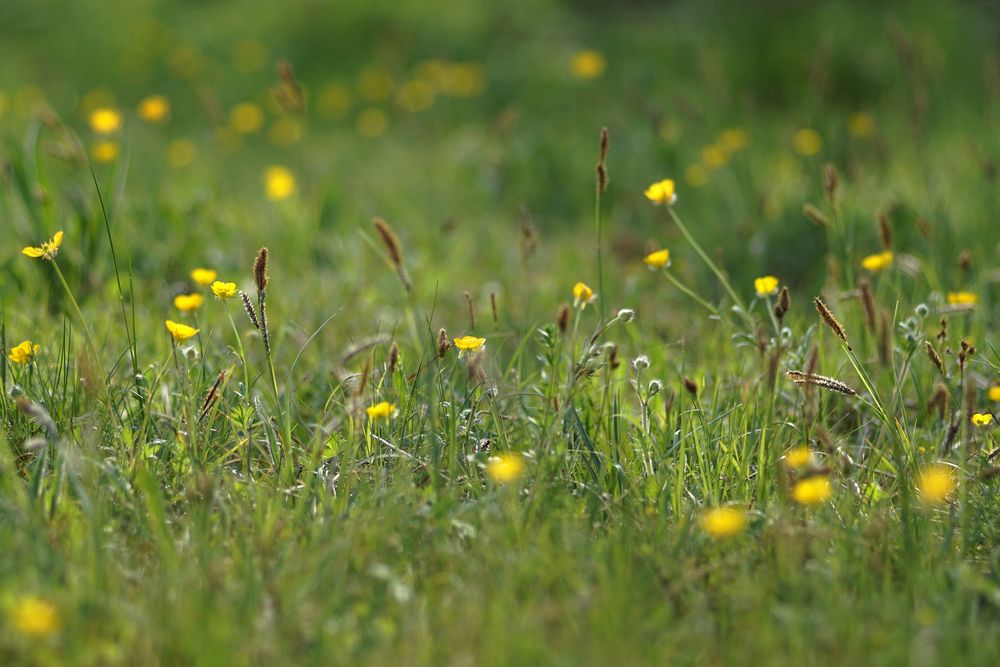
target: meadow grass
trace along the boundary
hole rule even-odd
[[[72,61],[58,37],[75,25],[83,39],[99,29],[68,14],[39,29],[19,1],[8,6],[8,51],[33,56],[26,72],[0,75],[0,230],[0,663],[49,665],[540,664],[996,665],[1000,658],[1000,564],[995,407],[1000,400],[1000,358],[992,334],[998,322],[996,135],[1000,67],[986,9],[922,2],[880,9],[846,3],[792,10],[781,25],[726,3],[648,7],[595,16],[576,6],[531,1],[519,12],[447,2],[435,24],[420,3],[400,2],[395,13],[360,2],[283,14],[260,2],[174,9],[156,20],[125,2],[108,22],[123,31],[93,57],[117,94]],[[325,45],[317,27],[336,18],[358,27],[343,46]],[[260,10],[261,39],[240,39],[231,22],[249,6]],[[307,56],[345,56],[332,78]],[[407,35],[406,47],[367,48],[383,34]]]

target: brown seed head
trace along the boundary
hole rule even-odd
[[[269,280],[268,270],[269,258],[269,251],[267,247],[262,247],[259,251],[254,261],[252,270],[254,277],[256,288],[258,292],[265,291]]]
[[[828,328],[839,338],[846,343],[847,339],[846,330],[823,301],[816,296],[813,301],[817,311]]]
[[[892,231],[888,215],[885,212],[878,215],[878,229],[881,246],[884,251],[892,251]]]

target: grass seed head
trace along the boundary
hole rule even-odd
[[[813,301],[816,308],[826,326],[839,338],[846,343],[847,339],[846,330],[828,307],[819,297],[815,297]]]
[[[269,251],[267,247],[262,247],[259,251],[254,260],[252,269],[256,288],[259,293],[265,291],[267,287],[269,279],[268,271],[269,255]]]
[[[828,390],[833,391],[850,396],[856,396],[857,392],[847,384],[839,380],[818,374],[792,370],[786,372],[786,377],[794,383],[799,384],[815,386]]]

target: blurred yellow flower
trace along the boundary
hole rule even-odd
[[[12,362],[17,364],[26,365],[40,352],[41,348],[39,344],[34,344],[29,340],[25,340],[11,349],[8,355],[8,359]]]
[[[754,280],[754,288],[758,297],[764,297],[773,295],[777,293],[779,285],[779,280],[774,276],[767,276],[759,277]]]
[[[280,148],[291,146],[300,140],[302,136],[302,131],[300,123],[294,118],[288,116],[284,116],[274,121],[269,128],[267,133],[268,141],[273,145]]]
[[[157,124],[166,121],[170,113],[170,104],[166,97],[162,95],[151,95],[140,101],[137,108],[138,115],[143,120],[150,123]]]
[[[893,252],[889,251],[884,251],[879,253],[868,255],[861,260],[861,265],[865,270],[873,272],[880,272],[892,265],[894,258]]]
[[[174,298],[173,303],[176,308],[183,312],[191,312],[197,310],[203,305],[204,297],[200,294],[195,293],[193,294],[184,294],[178,295]]]
[[[236,284],[232,282],[228,282],[214,281],[211,286],[211,290],[216,297],[220,299],[232,298],[237,294],[238,290]]]
[[[525,467],[523,456],[515,453],[507,453],[499,456],[491,457],[487,463],[486,468],[486,472],[492,481],[499,484],[507,484],[518,480],[523,474]]]
[[[123,122],[121,113],[116,109],[109,107],[100,107],[95,109],[90,113],[89,122],[92,130],[96,133],[104,135],[114,134],[120,130]]]
[[[954,469],[950,466],[942,464],[932,464],[921,469],[918,474],[916,484],[921,500],[927,504],[939,504],[948,500],[956,488],[956,477]]]
[[[351,94],[347,86],[339,83],[330,83],[320,93],[317,102],[317,106],[319,113],[323,118],[331,120],[337,120],[343,118],[347,114],[351,107],[352,103]]]
[[[190,276],[195,283],[204,286],[209,286],[217,279],[217,273],[215,270],[203,268],[197,268],[191,271]]]
[[[60,615],[57,608],[51,603],[37,596],[23,596],[14,601],[10,613],[11,622],[15,629],[25,635],[36,637],[43,637],[57,632],[61,626]]]
[[[479,349],[483,347],[487,339],[468,335],[462,337],[453,339],[455,347],[462,353]]]
[[[47,260],[52,260],[56,256],[61,245],[64,237],[63,231],[57,231],[53,238],[37,247],[26,247],[22,249],[22,254],[32,258],[41,258]]]
[[[795,151],[801,155],[807,157],[815,155],[822,150],[823,142],[821,137],[818,132],[810,128],[804,128],[797,131],[793,137],[792,144]]]
[[[749,144],[749,138],[747,132],[741,128],[727,128],[719,135],[719,143],[727,152],[732,153],[743,149]]]
[[[109,163],[115,161],[120,154],[120,146],[116,141],[110,140],[101,140],[95,142],[91,145],[90,154],[93,160],[98,163]]]
[[[670,254],[668,249],[661,249],[645,256],[644,263],[652,269],[659,269],[670,265]]]
[[[976,413],[971,416],[971,421],[974,425],[979,427],[986,426],[992,423],[993,419],[993,415],[990,413]]]
[[[425,110],[429,108],[433,105],[436,93],[435,87],[431,82],[421,79],[414,79],[403,84],[398,93],[397,100],[400,106],[406,110],[412,112],[417,112]]]
[[[234,132],[244,135],[252,134],[260,130],[264,121],[264,113],[260,106],[251,102],[245,102],[237,105],[230,110],[229,117],[229,125]]]
[[[793,488],[792,493],[793,498],[797,503],[805,505],[812,505],[821,504],[827,501],[832,495],[832,487],[829,480],[826,476],[820,475],[806,478],[797,482]]]
[[[587,49],[576,52],[572,57],[570,63],[570,70],[575,77],[582,80],[590,80],[599,77],[604,71],[606,67],[606,58],[599,52],[592,49]]]
[[[449,95],[457,97],[471,97],[479,94],[485,89],[487,80],[485,68],[480,63],[470,62],[452,64],[445,67],[440,78],[440,86],[442,91]]]
[[[947,292],[947,302],[952,305],[975,305],[977,302],[977,295],[971,292],[965,291]]]
[[[574,306],[583,309],[596,298],[593,289],[583,282],[578,282],[572,287],[572,292],[574,299]]]
[[[368,108],[361,111],[358,115],[356,121],[356,128],[359,134],[367,138],[375,138],[383,134],[386,130],[388,126],[388,118],[385,112],[377,108]]]
[[[386,401],[383,401],[366,408],[368,418],[372,420],[381,420],[388,419],[394,416],[397,410],[395,405]]]
[[[644,193],[647,198],[655,204],[674,204],[677,198],[674,181],[670,179],[664,179],[649,186]]]
[[[813,459],[813,452],[808,446],[802,445],[789,450],[785,455],[785,463],[790,467],[794,469],[800,469],[810,465]]]
[[[866,138],[871,136],[874,131],[874,121],[872,116],[866,113],[853,113],[848,120],[848,131],[850,135],[859,138]]]
[[[295,178],[291,171],[284,166],[274,165],[267,168],[264,173],[265,194],[268,199],[274,201],[280,201],[288,198],[296,191],[296,185]]]
[[[358,83],[358,91],[361,97],[370,102],[381,102],[389,99],[393,86],[393,79],[391,75],[384,67],[377,65],[372,65],[363,69],[359,76]]]
[[[170,333],[175,341],[179,342],[183,342],[198,334],[200,330],[190,326],[170,320],[166,320],[165,323],[167,329]]]
[[[167,145],[165,154],[167,165],[174,169],[180,169],[187,166],[192,163],[197,155],[197,149],[193,141],[189,139],[180,138],[172,141]]]
[[[728,160],[727,152],[718,145],[713,144],[703,148],[701,152],[701,158],[704,165],[711,169],[716,169],[720,168],[726,164]]]
[[[709,182],[709,172],[702,164],[691,164],[685,170],[685,182],[693,187],[701,187],[705,185]]]
[[[997,384],[990,387],[987,391],[987,396],[990,401],[996,402],[1000,402],[1000,384]]]
[[[738,535],[745,530],[747,523],[746,513],[740,508],[728,506],[708,508],[701,514],[700,523],[702,528],[706,534],[715,539],[722,539]]]

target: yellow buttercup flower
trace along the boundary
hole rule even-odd
[[[798,481],[793,488],[792,493],[792,497],[797,503],[805,505],[815,505],[824,503],[832,496],[832,485],[827,477],[821,475],[811,477]]]
[[[40,352],[41,348],[39,344],[34,344],[29,340],[25,340],[11,349],[8,355],[8,359],[14,363],[26,365]]]
[[[22,596],[15,601],[10,611],[10,618],[13,626],[22,634],[34,637],[42,637],[53,634],[60,629],[61,621],[58,610],[52,603],[36,596]]]
[[[37,247],[26,247],[22,249],[22,254],[32,258],[41,258],[47,260],[52,260],[57,254],[63,240],[64,234],[62,231],[57,231],[53,238]]]
[[[993,415],[990,413],[977,413],[972,415],[971,421],[974,425],[979,427],[986,426],[992,423],[993,419]]]
[[[572,292],[574,299],[574,306],[583,309],[596,298],[596,296],[592,288],[582,282],[578,282],[572,287]]]
[[[524,459],[522,455],[514,453],[501,454],[503,455],[490,458],[486,466],[486,472],[492,481],[501,484],[505,484],[513,482],[519,479],[523,474],[525,467]]]
[[[477,350],[483,347],[487,339],[468,335],[462,337],[453,339],[454,344],[461,354],[467,351],[472,351]]]
[[[90,152],[91,157],[95,162],[104,164],[114,162],[120,154],[120,146],[117,141],[109,140],[101,140],[95,142],[91,145]]]
[[[280,201],[288,198],[296,191],[296,183],[295,178],[290,170],[282,166],[275,165],[267,168],[264,173],[265,194],[268,199],[274,201]]]
[[[193,281],[202,286],[210,286],[216,279],[218,274],[215,270],[203,268],[196,268],[189,274]]]
[[[570,62],[570,70],[575,77],[582,80],[590,80],[599,77],[604,71],[606,67],[606,58],[599,52],[592,49],[587,49],[576,52],[573,56]]]
[[[183,342],[193,337],[198,334],[200,330],[190,326],[170,320],[166,320],[165,323],[167,329],[170,333],[175,341],[179,342]]]
[[[668,249],[661,249],[645,256],[644,263],[652,269],[660,269],[670,265],[670,254]]]
[[[821,151],[823,146],[823,142],[821,137],[818,132],[810,128],[804,128],[797,131],[793,137],[792,144],[795,151],[801,155],[807,157],[815,155]]]
[[[676,202],[677,196],[675,190],[675,182],[671,179],[664,179],[649,186],[644,193],[647,198],[656,205],[663,204],[671,205]]]
[[[861,260],[861,265],[865,270],[873,272],[880,272],[891,266],[893,262],[894,256],[891,251],[882,251],[884,252],[868,255]]]
[[[977,295],[974,293],[966,291],[958,291],[954,292],[948,292],[946,297],[949,304],[954,305],[967,305],[971,306],[976,304],[978,300]]]
[[[139,117],[143,120],[150,123],[156,124],[164,122],[170,114],[170,104],[166,97],[162,95],[151,95],[140,101],[137,109]]]
[[[754,280],[754,285],[755,291],[758,297],[764,297],[773,295],[777,293],[779,285],[779,280],[774,276],[767,276],[759,277]]]
[[[955,490],[957,483],[954,469],[950,466],[942,464],[934,464],[925,467],[919,471],[916,483],[921,500],[927,504],[940,504],[947,501]]]
[[[747,523],[746,513],[740,508],[727,506],[710,508],[701,513],[700,522],[702,530],[711,537],[715,539],[722,539],[732,537],[741,533],[745,530]]]
[[[211,290],[216,297],[220,299],[225,299],[235,297],[238,291],[236,283],[216,281],[211,284]]]
[[[254,103],[246,102],[237,105],[231,109],[229,116],[229,126],[234,132],[244,135],[255,133],[260,129],[264,121],[264,113],[260,106]]]
[[[397,409],[395,405],[386,401],[383,401],[366,408],[368,418],[374,420],[382,420],[392,418],[396,413]]]
[[[796,469],[800,469],[809,465],[813,459],[813,452],[808,446],[802,445],[789,450],[785,455],[785,463],[790,467]]]
[[[987,396],[990,401],[996,402],[1000,402],[1000,384],[989,387],[987,391]]]
[[[199,309],[204,304],[204,297],[200,294],[195,293],[193,294],[184,294],[178,295],[174,298],[173,303],[176,308],[183,312],[191,312]]]
[[[99,107],[91,112],[89,118],[89,122],[92,129],[96,134],[109,135],[118,132],[121,128],[123,122],[121,113],[116,109],[109,107]]]

